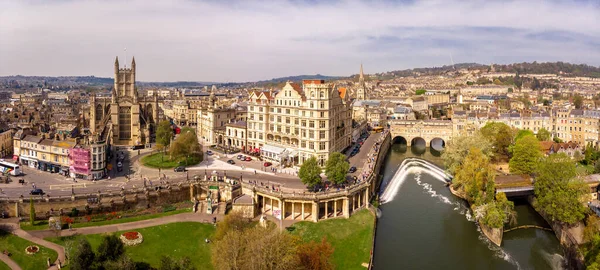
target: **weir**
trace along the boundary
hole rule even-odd
[[[424,172],[441,181],[446,182],[450,182],[453,177],[445,172],[445,171],[434,164],[422,159],[416,158],[406,158],[401,164],[392,178],[382,190],[380,198],[382,204],[393,200],[398,193],[407,175],[415,173]]]

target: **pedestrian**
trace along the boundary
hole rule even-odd
[[[257,173],[255,169],[254,172],[255,175]]]

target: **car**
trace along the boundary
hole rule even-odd
[[[242,159],[242,157],[246,158],[244,156],[240,154],[240,155],[237,156],[237,159],[240,160]]]
[[[243,160],[247,161],[251,161],[253,159],[251,157],[247,157]]]
[[[30,191],[30,195],[44,195],[44,193],[42,189],[34,189]]]
[[[263,166],[264,164],[264,167],[268,167],[272,165],[272,163],[270,162],[264,162]]]
[[[351,166],[353,167],[350,167],[349,172],[352,173],[356,172],[357,168],[355,166]]]
[[[205,153],[207,153],[207,155],[210,155],[208,156],[213,155],[213,152],[209,150]]]
[[[173,169],[175,170],[173,171],[178,172],[185,172],[186,170],[187,169],[183,166],[179,166]]]
[[[228,160],[227,163],[232,164],[232,165],[236,163],[235,162],[234,160]]]

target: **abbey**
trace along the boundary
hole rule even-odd
[[[156,94],[152,98],[148,99],[144,96],[141,101],[135,84],[136,68],[135,58],[132,59],[130,68],[120,68],[117,56],[114,66],[115,75],[110,104],[107,100],[99,101],[94,95],[90,99],[90,130],[92,133],[103,132],[107,128],[110,134],[109,138],[112,145],[135,145],[151,143],[158,120],[158,98]]]

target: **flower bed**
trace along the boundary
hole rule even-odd
[[[120,236],[120,240],[124,243],[125,246],[132,246],[140,244],[143,242],[143,238],[142,234],[138,232],[133,231],[131,232],[127,232],[123,234]]]
[[[39,251],[39,247],[34,245],[30,246],[28,246],[25,250],[27,254],[31,255],[37,253]]]

